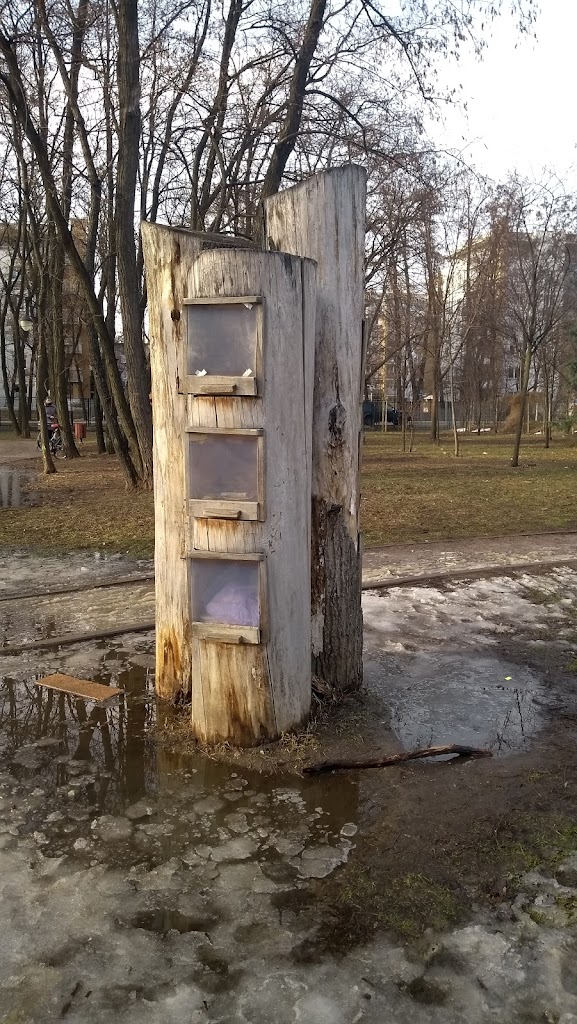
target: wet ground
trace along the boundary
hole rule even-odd
[[[570,532],[533,535],[522,535],[499,538],[476,538],[451,541],[439,541],[400,545],[390,545],[366,551],[363,557],[363,583],[368,586],[377,581],[393,581],[397,578],[419,578],[443,576],[458,573],[475,574],[489,567],[493,570],[501,568],[506,571],[508,567],[523,565],[543,565],[556,562],[577,563],[577,534]]]
[[[30,491],[28,485],[33,476],[17,467],[0,465],[0,508],[19,508],[25,504],[30,506],[34,501],[34,496]]]
[[[323,711],[316,733],[295,738],[294,753],[315,759],[335,750],[356,755],[450,741],[490,747],[496,756],[487,761],[431,764],[305,779],[294,770],[290,744],[284,746],[285,771],[269,752],[216,759],[183,742],[181,727],[172,733],[173,715],[154,701],[152,632],[0,657],[0,1019],[4,1022],[146,1022],[184,1024],[345,1024],[393,1022],[576,1022],[577,799],[576,771],[577,572],[560,570],[433,587],[402,587],[365,595],[367,692],[341,709]],[[96,582],[147,570],[145,564],[75,556],[66,564],[5,554],[0,630],[4,642],[50,636],[83,624],[95,629],[125,614],[128,621],[150,612],[143,583],[38,599],[6,596],[75,577]],[[34,679],[56,670],[115,684],[125,691],[117,707],[104,709],[35,687]]]

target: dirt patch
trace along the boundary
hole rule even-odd
[[[504,641],[499,654],[539,673],[547,686],[554,687],[559,702],[538,742],[528,752],[504,759],[411,766],[348,774],[347,779],[357,781],[365,831],[354,858],[314,894],[314,905],[301,907],[299,912],[313,915],[321,909],[322,924],[305,953],[314,958],[350,948],[381,928],[409,941],[418,941],[428,929],[438,930],[467,919],[476,906],[503,908],[506,919],[524,873],[538,867],[549,876],[561,860],[577,848],[577,712],[574,704],[575,682],[567,668],[566,655],[550,647],[528,650],[525,641]]]
[[[34,492],[34,507],[7,508],[3,510],[0,526],[0,544],[23,546],[42,552],[64,552],[76,549],[99,549],[105,551],[121,551],[137,557],[152,557],[154,546],[154,509],[152,492],[128,491],[115,458],[97,454],[93,443],[88,441],[81,459],[59,462],[57,474],[45,476],[40,472],[40,460],[36,460],[38,472],[22,485],[23,495]],[[30,466],[30,459],[23,463],[13,459],[12,465]],[[11,460],[3,458],[1,446],[0,457],[9,465]]]
[[[537,438],[524,439],[520,469],[510,468],[511,438],[485,436],[464,438],[460,458],[453,457],[450,438],[444,437],[439,445],[430,443],[424,435],[416,437],[414,453],[403,453],[401,434],[367,434],[363,448],[361,524],[366,548],[387,544],[553,531],[577,530],[577,513],[574,499],[577,450],[576,439],[557,437],[548,451]],[[42,551],[61,551],[92,547],[152,557],[154,542],[153,494],[128,490],[114,457],[98,455],[91,438],[82,447],[82,458],[58,463],[56,474],[43,478],[34,441],[12,441],[0,434],[0,463],[17,466],[24,463],[38,470],[38,509],[5,509],[0,526],[0,544],[24,544]]]
[[[408,765],[333,776],[333,785],[355,789],[363,838],[346,864],[329,878],[313,882],[309,893],[294,891],[274,897],[279,910],[296,914],[311,934],[293,953],[298,962],[318,962],[327,954],[340,956],[382,929],[411,944],[425,942],[428,930],[440,931],[470,919],[477,908],[486,908],[510,921],[512,904],[526,872],[538,867],[548,876],[577,845],[577,706],[572,644],[577,642],[577,627],[569,589],[553,574],[510,582],[503,603],[516,591],[528,621],[519,614],[517,627],[496,619],[486,650],[520,686],[524,677],[538,679],[539,689],[528,693],[543,721],[534,736],[526,735],[518,753],[482,760]],[[377,750],[394,750],[397,741],[386,714],[387,680],[377,692],[362,692],[337,705],[319,704],[310,730],[259,750],[238,752],[223,747],[211,755],[262,771],[298,771],[307,762],[327,757],[368,756]],[[533,624],[532,616],[563,614],[562,625]],[[181,716],[174,740],[182,742],[188,723]],[[456,605],[462,604],[466,584],[452,587]],[[430,640],[431,665],[445,664]],[[452,641],[443,656],[447,658],[458,650]]]

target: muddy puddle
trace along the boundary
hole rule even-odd
[[[252,771],[213,759],[196,750],[159,742],[157,723],[170,733],[173,711],[155,700],[153,682],[153,637],[132,635],[111,646],[103,642],[88,653],[78,648],[44,655],[44,672],[32,673],[20,659],[18,672],[0,677],[0,762],[22,795],[21,811],[0,822],[0,847],[27,838],[48,858],[73,857],[87,863],[150,871],[175,858],[205,884],[264,893],[291,890],[333,874],[354,851],[368,775],[342,774],[306,779],[296,775]],[[522,671],[497,658],[440,654],[397,657],[372,651],[366,665],[366,684],[380,708],[383,742],[393,732],[404,749],[449,742],[488,747],[500,756],[524,749],[544,723],[540,686],[527,670]],[[125,690],[117,706],[104,708],[35,686],[34,678],[54,669],[95,677]],[[197,930],[185,915],[172,919],[164,906],[152,906],[133,926],[156,932]]]
[[[214,759],[179,743],[159,743],[159,726],[170,735],[172,711],[156,701],[153,687],[154,637],[151,633],[125,635],[117,640],[6,657],[0,670],[0,763],[22,795],[21,811],[0,821],[0,849],[25,837],[48,858],[73,857],[91,865],[105,864],[150,871],[172,859],[210,885],[262,893],[289,890],[326,877],[346,863],[355,847],[357,829],[363,824],[363,800],[371,787],[371,773],[328,775],[307,779],[294,774],[259,772]],[[498,757],[525,751],[548,722],[551,700],[537,675],[500,657],[494,645],[454,647],[451,630],[463,629],[463,618],[470,618],[461,587],[451,600],[443,594],[443,627],[450,639],[410,650],[404,635],[406,611],[398,604],[369,598],[364,607],[368,620],[365,681],[375,720],[361,732],[350,722],[347,748],[353,755],[365,752],[367,742],[378,749],[407,749],[452,742],[490,749]],[[0,644],[31,635],[49,636],[79,626],[117,624],[121,615],[132,621],[152,612],[152,587],[140,583],[124,588],[5,602],[0,605]],[[116,707],[105,708],[36,687],[33,680],[54,670],[111,683],[126,691]],[[187,931],[186,915],[167,921],[164,906],[153,906],[137,927],[152,931]],[[425,637],[428,590],[419,593],[417,626]]]
[[[11,467],[0,466],[0,508],[19,508],[24,504],[23,485],[30,475]],[[29,495],[25,503],[30,504]]]
[[[490,749],[495,756],[506,756],[527,749],[545,723],[551,699],[536,676],[529,670],[496,657],[459,652],[426,652],[399,656],[382,654],[373,649],[365,664],[365,682],[370,691],[380,697],[386,712],[382,721],[388,723],[404,750],[435,745],[454,743]]]
[[[99,680],[112,682],[126,690],[117,707],[105,708],[36,687],[32,679],[5,677],[0,679],[0,760],[27,796],[27,812],[0,825],[0,849],[12,836],[31,837],[46,857],[55,858],[70,854],[93,863],[152,868],[175,857],[207,881],[265,892],[290,889],[310,878],[324,878],[347,860],[354,845],[359,809],[358,782],[346,779],[305,780],[293,775],[270,775],[238,769],[195,752],[176,752],[156,742],[155,717],[170,714],[155,702],[149,652],[130,655],[121,647],[102,652]],[[161,932],[165,927],[188,930],[184,919],[171,923],[154,910],[136,926]]]
[[[529,937],[521,976],[514,920],[492,916],[442,936],[441,960],[423,961],[376,929],[450,927],[453,873],[458,870],[458,888],[493,886],[492,842],[497,856],[511,808],[545,808],[554,789],[534,790],[550,777],[549,745],[537,751],[564,699],[570,706],[572,691],[533,656],[536,642],[546,644],[561,666],[577,655],[573,612],[577,605],[577,574],[562,572],[548,578],[489,581],[442,589],[409,587],[383,598],[365,594],[367,693],[318,738],[353,756],[450,741],[491,748],[500,758],[536,747],[529,759],[449,765],[416,764],[412,767],[304,778],[262,760],[262,771],[208,757],[181,742],[171,711],[154,699],[154,634],[134,632],[112,640],[0,654],[0,887],[3,916],[0,967],[0,1020],[109,1024],[231,1024],[240,1020],[258,1024],[331,1024],[452,1021],[523,1020],[562,1019],[577,1003],[558,1000],[561,986],[551,968],[552,928],[545,935],[546,969],[536,969],[535,944]],[[0,551],[0,645],[80,629],[100,629],[152,615],[152,586],[143,582],[104,591],[23,597],[32,590],[114,580],[125,574],[150,571],[150,564],[87,552],[43,559]],[[36,678],[58,671],[119,686],[125,691],[117,706],[104,708],[34,686]],[[528,984],[539,988],[539,1013],[513,1015],[504,1004],[516,984],[523,1000]],[[514,665],[515,647],[508,644],[521,631],[530,639]],[[563,766],[559,808],[573,798]],[[469,831],[474,816],[474,841],[485,854],[472,858]],[[447,1005],[427,1007],[430,998],[446,992]],[[575,957],[561,934],[559,956]],[[508,977],[501,974],[508,957],[515,962]],[[536,914],[560,909],[536,904]],[[261,766],[258,749],[249,763]]]

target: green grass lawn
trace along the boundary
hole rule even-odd
[[[510,468],[512,438],[486,435],[463,437],[461,457],[454,457],[451,436],[444,436],[439,445],[431,443],[425,435],[416,435],[413,453],[402,452],[402,438],[399,432],[368,432],[363,446],[362,519],[366,549],[383,544],[577,529],[577,440],[558,436],[546,451],[540,438],[524,438],[519,469]],[[63,551],[75,548],[99,548],[145,556],[153,555],[154,526],[152,494],[127,491],[114,458],[97,456],[92,442],[86,443],[82,460],[58,463],[56,476],[32,478],[29,485],[34,505],[17,509],[0,508],[0,544],[23,546],[48,551]],[[38,459],[19,462],[22,470],[33,475],[41,468]],[[0,464],[3,457],[3,432],[0,436]]]

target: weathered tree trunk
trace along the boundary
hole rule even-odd
[[[147,486],[152,486],[152,424],[149,398],[150,383],[143,342],[140,276],[138,272],[134,221],[141,124],[140,97],[138,17],[137,0],[120,0],[117,6],[118,52],[119,141],[117,164],[115,226],[116,253],[124,348],[127,371],[127,384],[130,408],[138,441],[138,451],[142,464],[141,481]]]
[[[56,471],[49,445],[49,434],[44,404],[47,395],[46,382],[48,375],[48,365],[45,336],[45,323],[39,320],[39,345],[37,387],[37,398],[39,429],[41,440],[44,474],[54,474]],[[39,312],[45,308],[45,299],[39,299]]]
[[[102,407],[98,393],[98,392],[95,388],[94,401],[95,435],[96,435],[97,450],[98,454],[106,454],[106,447],[103,428]]]
[[[299,185],[269,198],[265,204],[265,234],[268,247],[313,258],[318,264],[314,408],[313,419],[312,538],[312,640],[313,672],[335,689],[343,691],[360,687],[362,678],[361,546],[359,528],[359,474],[361,454],[362,400],[364,375],[362,329],[364,298],[364,243],[366,192],[366,173],[361,167],[349,166],[320,173]]]
[[[512,467],[517,468],[519,464],[519,457],[527,399],[529,384],[532,354],[532,345],[527,341],[523,360],[522,379],[521,384],[518,422],[516,428],[513,452],[511,463]]]
[[[310,503],[315,294],[315,269],[312,262],[280,254],[229,248],[201,250],[209,242],[195,233],[144,223],[142,232],[149,301],[154,443],[157,692],[172,700],[191,691],[193,733],[204,741],[248,745],[276,737],[305,720],[310,708]],[[256,362],[245,384],[227,385],[225,377],[195,376],[186,359],[187,320],[196,308],[183,300],[209,296],[218,306],[228,298],[245,296],[251,307],[264,310],[257,332]],[[244,437],[259,445],[259,496],[254,508],[240,501],[191,497],[190,480],[198,480],[193,442],[199,434],[204,439]],[[234,626],[226,619],[200,618],[196,608],[199,566],[215,575],[236,556],[239,565],[259,566],[259,626]]]

